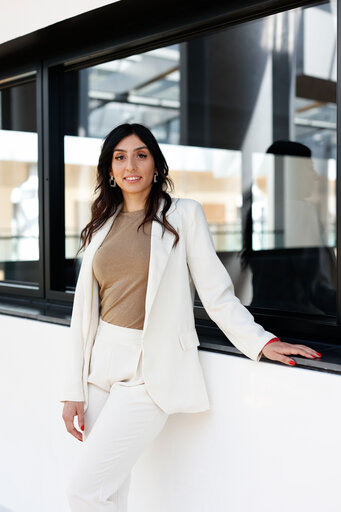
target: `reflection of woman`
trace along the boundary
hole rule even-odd
[[[97,189],[99,193],[92,206],[92,219],[82,232],[84,254],[76,288],[69,340],[66,349],[61,401],[65,402],[63,416],[68,432],[82,441],[82,434],[74,425],[75,415],[86,440],[80,458],[68,484],[67,495],[72,511],[82,512],[114,510],[126,511],[130,472],[135,462],[143,450],[160,432],[170,414],[177,412],[196,412],[208,410],[209,404],[197,350],[198,340],[195,328],[193,310],[194,284],[208,313],[235,345],[252,359],[259,360],[262,353],[269,358],[293,365],[290,354],[298,354],[311,358],[320,356],[316,351],[302,345],[296,346],[281,342],[257,324],[235,296],[229,275],[217,256],[201,205],[192,199],[171,199],[165,189],[172,183],[167,176],[168,168],[157,142],[148,129],[138,124],[125,124],[114,129],[105,140],[99,160]]]
[[[312,200],[314,188],[319,178],[313,166],[310,149],[301,143],[284,140],[277,140],[268,148],[267,153],[281,158],[279,168],[275,167],[275,172],[283,173],[283,186],[279,189],[283,197],[283,206],[278,208],[283,220],[283,235],[279,245],[272,250],[253,251],[252,244],[253,225],[252,218],[252,195],[251,188],[245,195],[245,202],[247,209],[241,259],[243,269],[249,266],[252,272],[252,285],[253,295],[250,307],[268,308],[270,304],[272,309],[298,311],[307,313],[335,315],[336,300],[335,279],[336,264],[333,251],[323,243],[323,230],[316,206]]]

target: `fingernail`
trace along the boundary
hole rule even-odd
[[[322,355],[321,354],[317,352],[318,357],[322,357]]]
[[[84,425],[83,425],[80,427],[83,432],[84,430]]]
[[[289,364],[293,366],[294,365],[296,364],[295,361],[291,360],[290,359]]]

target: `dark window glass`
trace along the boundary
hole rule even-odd
[[[39,278],[38,270],[39,256],[38,191],[37,156],[38,151],[37,136],[36,101],[36,82],[31,82],[6,88],[0,90],[0,199],[1,207],[0,230],[0,281],[4,284],[29,285],[38,286]]]
[[[336,307],[336,1],[310,7],[291,10],[226,29],[205,37],[81,70],[65,73],[64,88],[65,112],[65,202],[66,260],[73,258],[78,247],[79,233],[89,219],[98,158],[102,139],[113,127],[122,122],[141,122],[151,128],[162,146],[175,184],[175,196],[194,198],[202,202],[219,256],[231,274],[237,294],[245,305],[272,310],[335,316]],[[75,273],[69,273],[68,288],[74,286]]]

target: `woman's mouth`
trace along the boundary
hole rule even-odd
[[[124,178],[125,181],[133,183],[139,181],[141,178],[141,176],[129,176]]]

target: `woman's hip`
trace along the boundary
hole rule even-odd
[[[88,378],[88,382],[95,384],[105,390],[110,391],[111,386],[117,382],[121,382],[131,385],[138,381],[142,381],[141,374],[141,364],[139,364],[142,351],[142,330],[127,328],[108,323],[100,319],[97,330],[92,350],[90,362],[90,370]]]

